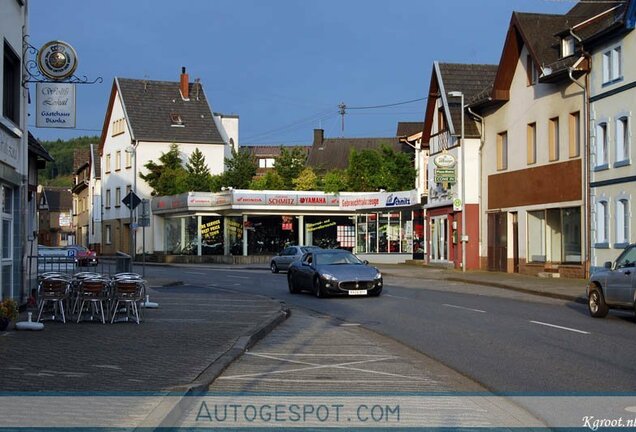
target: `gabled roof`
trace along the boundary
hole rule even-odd
[[[396,134],[397,137],[408,137],[412,135],[416,134],[423,131],[424,126],[424,122],[398,122]]]
[[[42,192],[45,196],[46,203],[48,204],[48,211],[53,212],[67,211],[72,209],[72,191],[68,188],[59,187],[55,187],[45,186]]]
[[[579,73],[588,72],[589,64],[585,61],[581,61],[582,55],[580,51],[569,57],[561,58],[560,38],[567,35],[573,30],[577,37],[585,38],[602,31],[624,18],[628,6],[623,1],[601,1],[593,3],[578,3],[567,13],[562,15],[513,12],[511,18],[492,92],[488,95],[481,95],[483,99],[489,98],[495,100],[506,101],[509,96],[508,92],[524,45],[540,75],[540,82],[552,82],[562,79],[567,79],[567,72],[571,69]],[[477,99],[472,103],[478,103]]]
[[[263,158],[264,157],[274,158],[279,156],[281,152],[281,146],[269,145],[242,145],[241,149],[248,152],[254,156]],[[299,145],[297,146],[285,146],[283,147],[289,151],[292,151],[297,148],[307,153],[308,153],[311,147],[310,145]]]
[[[73,173],[77,174],[85,167],[89,166],[91,161],[91,157],[90,146],[85,148],[75,148],[73,155]]]
[[[34,136],[29,131],[28,136],[28,148],[29,152],[33,153],[38,157],[46,161],[51,162],[54,160],[48,152]]]
[[[450,98],[447,92],[458,91],[464,94],[464,103],[467,104],[478,95],[492,88],[492,84],[497,70],[497,65],[479,64],[459,64],[434,62],[425,117],[422,142],[429,143],[433,119],[438,98],[442,99],[444,113],[450,134],[459,134],[461,126],[461,103],[459,98]],[[480,132],[475,121],[469,116],[465,114],[464,123],[464,134],[466,138],[479,137]]]
[[[349,155],[352,149],[359,151],[366,149],[380,149],[383,144],[387,145],[395,151],[412,153],[414,151],[407,145],[399,142],[399,137],[388,137],[384,138],[329,138],[321,140],[314,140],[313,144],[309,152],[306,165],[320,172],[335,169],[347,169],[349,161]]]
[[[217,144],[223,144],[224,142],[215,122],[203,88],[199,82],[189,83],[189,100],[184,100],[181,94],[179,82],[143,80],[123,78],[115,78],[113,84],[106,116],[102,132],[100,151],[104,144],[116,95],[118,94],[122,102],[129,129],[133,140],[178,143]]]

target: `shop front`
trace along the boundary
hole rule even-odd
[[[218,194],[195,192],[167,197],[153,198],[152,209],[155,221],[163,235],[163,250],[158,253],[168,260],[195,262],[236,262],[231,257],[254,257],[250,262],[260,262],[256,257],[270,257],[290,245],[314,245],[324,248],[338,248],[350,250],[371,262],[402,262],[413,257],[414,245],[420,247],[420,238],[415,240],[413,226],[413,210],[408,207],[412,201],[412,191],[390,194],[382,193],[370,194],[342,193],[337,195],[320,192],[277,191],[271,192],[235,190]],[[372,207],[361,210],[358,205]]]

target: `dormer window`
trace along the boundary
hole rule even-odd
[[[171,113],[170,116],[171,122],[171,126],[174,127],[185,127],[185,126],[184,122],[179,113]]]
[[[574,54],[575,46],[575,42],[573,37],[571,36],[567,36],[561,39],[561,57],[564,58],[570,56]]]

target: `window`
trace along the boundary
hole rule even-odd
[[[629,213],[629,201],[626,199],[621,199],[617,201],[616,212],[616,247],[625,247],[629,242],[629,222],[630,218]]]
[[[536,84],[538,78],[538,74],[532,58],[529,54],[528,56],[527,54],[526,61],[527,84],[529,86]]]
[[[580,112],[574,112],[569,115],[569,157],[572,158],[579,157],[580,155],[581,129],[580,120]]]
[[[529,262],[547,262],[580,263],[582,257],[581,226],[581,207],[571,207],[569,208],[559,208],[527,212],[528,246],[528,254],[527,258]]]
[[[105,243],[108,244],[112,244],[112,236],[111,227],[110,225],[106,225],[105,230]]]
[[[527,125],[527,164],[532,164],[536,163],[536,123],[532,123]]]
[[[616,47],[612,49],[607,51],[603,55],[602,74],[603,84],[609,84],[622,79],[622,66],[621,47]]]
[[[549,120],[549,161],[557,161],[559,158],[559,121],[558,116]]]
[[[111,171],[111,155],[109,154],[107,154],[105,158],[105,172],[108,173]]]
[[[508,145],[507,132],[503,132],[498,134],[497,139],[497,170],[506,170],[508,166]]]
[[[120,207],[121,205],[121,188],[119,187],[117,187],[115,191],[115,207]]]
[[[608,151],[607,128],[607,123],[603,122],[598,124],[596,130],[596,165],[597,169],[607,168],[608,160]]]
[[[113,121],[112,132],[112,136],[123,134],[125,130],[125,120],[126,119],[123,118]]]
[[[561,41],[561,56],[562,58],[570,56],[574,54],[574,50],[575,46],[574,39],[572,36],[565,36]]]
[[[131,185],[127,185],[126,188],[126,197],[132,190],[132,189]]]
[[[620,162],[624,163],[628,161],[630,157],[629,150],[629,137],[628,118],[624,116],[618,119],[616,123],[616,157],[617,165],[620,166]]]
[[[105,203],[105,208],[107,208],[107,209],[111,207],[111,190],[109,189],[106,190]]]
[[[597,212],[596,219],[596,247],[606,247],[609,242],[609,210],[607,201],[602,200],[597,202],[596,211]]]
[[[170,116],[171,123],[171,127],[185,127],[184,121],[179,113],[171,113]]]
[[[259,168],[273,168],[275,164],[275,159],[273,158],[261,158],[258,160],[259,166]]]
[[[20,105],[20,83],[21,63],[19,58],[9,44],[5,41],[4,46],[3,83],[3,116],[19,126],[20,124],[20,113],[21,109]]]
[[[132,165],[132,152],[126,151],[125,154],[125,166],[126,168],[130,168]]]
[[[116,153],[115,160],[115,170],[117,171],[121,170],[121,151],[118,150]]]

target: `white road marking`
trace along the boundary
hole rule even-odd
[[[183,272],[187,274],[200,275],[205,275],[208,273],[200,272],[196,272],[188,271]]]
[[[537,321],[529,321],[532,323],[545,326],[551,327],[569,331],[584,334],[590,334],[590,332],[588,332],[571,328],[556,325]]]
[[[384,296],[386,296],[396,298],[402,299],[411,300],[410,298],[399,296],[394,295],[390,294],[384,294]]]
[[[380,375],[419,381],[423,380],[422,378],[390,373],[374,370],[370,370],[353,367],[355,365],[391,360],[396,358],[396,356],[374,356],[377,358],[369,358],[361,360],[324,365],[304,361],[288,359],[278,355],[271,355],[256,353],[248,353],[248,354],[259,357],[291,363],[299,365],[307,365],[307,367],[303,367],[256,373],[227,376],[222,376],[217,379],[224,380],[230,380],[252,378],[261,377],[266,375],[270,375],[292,373],[313,370],[331,368],[350,370],[369,373],[375,375]]]
[[[447,304],[443,304],[443,306],[459,309],[476,312],[481,313],[486,313],[486,311],[482,310],[464,307],[455,305]]]
[[[344,323],[342,324],[339,325],[343,327],[352,326],[360,326],[360,324],[358,323]]]
[[[227,275],[228,278],[232,278],[245,279],[250,279],[249,277],[241,276],[231,275]]]

